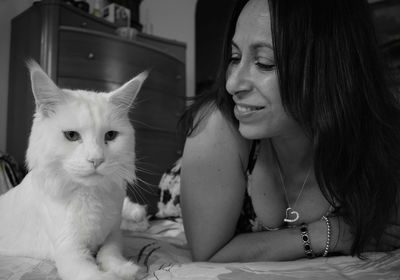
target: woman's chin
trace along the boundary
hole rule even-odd
[[[268,136],[267,133],[264,132],[260,127],[253,124],[247,124],[239,123],[239,131],[242,136],[247,139],[252,140],[260,139],[269,137]]]

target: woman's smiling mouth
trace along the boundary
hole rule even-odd
[[[245,113],[252,112],[264,109],[266,107],[262,106],[256,106],[240,104],[236,104],[235,109],[236,109],[241,113]]]
[[[263,114],[260,112],[267,107],[263,106],[258,106],[243,104],[236,104],[234,108],[234,114],[237,119],[241,122],[252,122],[258,120],[258,119],[263,117]]]

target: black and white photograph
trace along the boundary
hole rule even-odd
[[[0,0],[0,280],[292,280],[296,279],[353,280],[400,280],[400,0]]]

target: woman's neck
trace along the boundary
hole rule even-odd
[[[306,172],[310,167],[313,161],[313,146],[311,140],[305,134],[301,133],[294,136],[288,136],[284,137],[282,136],[266,139],[265,144],[272,146],[271,148],[275,149],[277,158],[286,176],[290,176],[301,173]]]

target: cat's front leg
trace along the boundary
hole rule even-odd
[[[109,271],[114,273],[120,277],[124,279],[128,279],[133,280],[138,272],[140,267],[132,262],[124,258],[122,254],[122,245],[121,247],[122,239],[121,233],[119,228],[113,230],[107,238],[105,242],[98,252],[97,257],[97,261],[101,269],[105,271]]]
[[[64,280],[120,280],[120,278],[111,272],[104,272],[100,270],[96,263],[95,259],[87,248],[85,248],[76,244],[78,242],[63,242],[63,244],[56,247],[54,259],[55,259],[57,269],[60,277]]]

